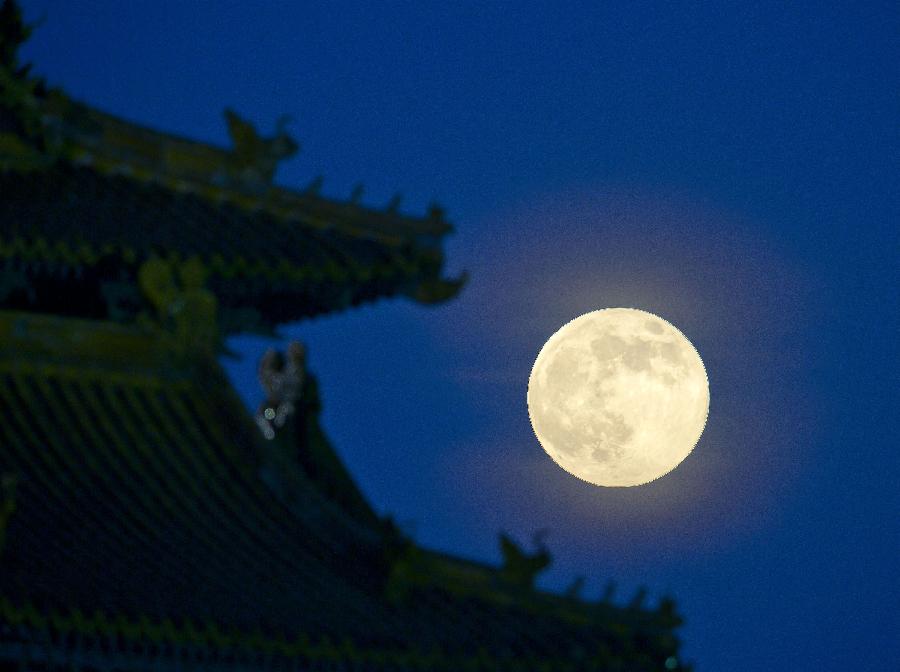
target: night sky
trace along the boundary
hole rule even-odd
[[[298,337],[308,345],[310,367],[321,383],[324,426],[367,497],[380,513],[392,513],[419,543],[479,560],[500,561],[497,533],[504,529],[525,544],[542,527],[555,560],[540,585],[561,590],[579,573],[588,577],[584,596],[594,600],[612,578],[623,602],[644,584],[652,600],[671,593],[686,617],[684,655],[702,671],[895,670],[900,653],[898,383],[898,321],[900,13],[895,3],[571,3],[564,9],[545,3],[50,2],[23,2],[27,20],[42,22],[22,54],[49,83],[96,107],[152,127],[203,141],[229,144],[222,110],[229,105],[270,134],[279,115],[290,114],[303,151],[280,168],[279,183],[300,188],[322,173],[324,195],[346,199],[357,182],[365,183],[364,203],[380,207],[401,190],[404,211],[421,214],[433,199],[443,204],[457,231],[446,243],[449,276],[468,269],[472,280],[456,300],[432,308],[394,299],[284,328],[284,342],[244,337],[230,342],[245,358],[225,365],[249,406],[260,403],[256,364],[265,349]],[[525,401],[528,373],[541,346],[563,323],[589,310],[616,306],[645,309],[669,320],[691,339],[706,363],[712,395],[708,425],[696,449],[672,474],[643,487],[619,489],[593,487],[563,472],[545,455],[531,431]]]

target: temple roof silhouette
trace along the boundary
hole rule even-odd
[[[317,382],[302,344],[267,353],[260,363],[260,406],[254,415],[237,396],[219,363],[226,335],[246,331],[272,333],[278,325],[397,294],[426,304],[450,300],[466,279],[443,277],[442,238],[452,230],[437,207],[421,218],[364,207],[356,195],[345,202],[324,198],[314,189],[293,191],[273,185],[276,163],[298,149],[281,124],[274,136],[264,137],[232,111],[226,114],[235,147],[223,149],[153,131],[77,103],[36,79],[11,51],[0,51],[0,670],[643,670],[675,669],[680,619],[671,600],[623,605],[537,590],[534,579],[550,560],[546,547],[531,555],[504,536],[502,566],[479,563],[422,547],[372,507],[320,427]],[[14,3],[5,1],[0,12],[0,38],[16,45],[28,36]]]

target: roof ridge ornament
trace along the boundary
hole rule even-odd
[[[263,138],[251,123],[238,115],[230,108],[226,108],[224,113],[233,147],[230,151],[227,163],[227,171],[229,178],[244,187],[257,191],[262,191],[271,186],[278,163],[295,155],[301,146],[287,132],[287,126],[291,119],[289,115],[283,115],[277,119],[275,135]]]
[[[435,201],[433,201],[428,205],[427,218],[431,221],[437,223],[445,222],[445,208]]]
[[[500,575],[502,582],[517,591],[529,592],[534,590],[537,575],[548,568],[552,561],[552,555],[543,541],[548,531],[543,529],[534,534],[532,540],[536,552],[528,553],[507,534],[501,533],[499,537],[503,564],[500,570]]]
[[[403,199],[402,193],[396,192],[390,200],[385,207],[385,212],[391,214],[397,214]]]
[[[355,184],[351,191],[349,202],[354,205],[360,205],[364,191],[364,186],[361,182],[356,184]]]
[[[269,349],[261,359],[258,372],[259,381],[266,394],[266,398],[257,410],[255,420],[265,438],[271,440],[275,438],[278,429],[284,426],[288,418],[296,409],[306,378],[306,349],[299,341],[294,341],[289,344],[286,355],[274,349]]]
[[[215,295],[204,286],[208,272],[200,259],[193,257],[179,263],[154,256],[144,262],[138,270],[138,282],[145,297],[156,308],[158,324],[173,332],[180,347],[187,351],[215,351],[220,341],[217,319],[217,301]]]
[[[324,175],[319,174],[311,181],[303,191],[304,195],[316,197],[320,195],[322,186],[324,182]]]
[[[0,7],[0,172],[10,171],[23,172],[46,169],[68,148],[41,110],[41,99],[58,93],[47,87],[43,78],[31,75],[31,63],[20,63],[18,49],[30,37],[35,25],[24,23],[21,10],[16,2],[5,0]]]

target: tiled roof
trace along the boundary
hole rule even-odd
[[[312,487],[308,493],[309,520],[301,521],[274,498],[254,471],[255,427],[224,393],[216,372],[156,371],[140,356],[89,363],[25,355],[15,341],[38,339],[50,332],[40,322],[23,318],[7,321],[7,330],[26,334],[7,341],[7,357],[0,366],[0,470],[16,477],[16,509],[7,529],[0,585],[6,595],[49,605],[58,604],[131,616],[178,616],[245,627],[281,627],[284,623],[322,633],[344,628],[347,617],[365,615],[363,589],[372,568],[337,514],[331,515]],[[335,557],[346,557],[346,575],[335,573]],[[303,602],[317,605],[313,612],[296,608]],[[142,338],[123,336],[137,350]],[[71,339],[91,332],[73,328]],[[339,611],[332,605],[346,601]]]
[[[440,251],[399,237],[390,240],[358,236],[297,214],[294,219],[282,219],[263,210],[252,213],[227,202],[216,203],[196,193],[174,191],[162,185],[137,181],[123,175],[105,175],[90,167],[61,164],[41,172],[0,173],[0,262],[26,267],[33,285],[44,283],[52,294],[73,275],[100,273],[105,278],[136,286],[137,268],[151,256],[182,260],[197,256],[210,274],[207,282],[224,310],[253,309],[269,324],[277,324],[399,293],[416,296],[421,288],[430,289],[417,298],[442,300],[454,294],[460,284],[439,279],[443,260]]]
[[[522,597],[485,589],[489,584],[410,581],[390,573],[379,546],[309,484],[301,506],[286,508],[259,477],[257,456],[262,436],[211,360],[171,353],[156,336],[133,328],[17,313],[0,313],[0,475],[15,478],[14,503],[0,554],[0,658],[19,642],[47,641],[53,655],[99,655],[103,650],[154,657],[191,656],[212,668],[229,656],[248,658],[247,669],[296,669],[302,660],[357,660],[363,669],[617,669],[600,663],[627,660],[626,670],[657,669],[678,647],[671,631],[678,621],[669,613],[579,603],[542,594]],[[442,558],[447,574],[485,571]]]
[[[137,267],[153,256],[176,262],[194,258],[202,260],[211,287],[225,310],[224,330],[271,330],[275,325],[397,294],[428,304],[443,301],[458,293],[467,277],[443,278],[442,238],[452,230],[437,205],[420,218],[399,213],[394,202],[383,210],[364,206],[355,193],[348,201],[323,198],[315,187],[296,192],[271,182],[276,162],[295,151],[296,145],[285,135],[262,139],[248,122],[228,113],[234,147],[226,149],[162,133],[98,111],[0,63],[0,257],[0,306],[57,312],[51,300],[72,273],[90,276],[97,291],[77,305],[82,317],[121,318],[115,305],[101,315],[96,307],[109,302],[109,291],[120,294],[136,287]],[[34,290],[28,300],[4,301],[10,266],[23,267]],[[127,299],[130,309],[141,298]]]

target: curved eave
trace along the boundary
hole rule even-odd
[[[427,304],[448,300],[460,290],[466,278],[448,279],[440,277],[444,259],[436,237],[412,239],[393,236],[358,236],[296,212],[293,219],[280,218],[261,208],[251,213],[226,202],[212,202],[198,194],[177,192],[159,185],[135,181],[130,176],[102,174],[87,166],[59,165],[51,169],[24,174],[10,173],[0,174],[0,191],[12,195],[0,204],[0,257],[45,277],[65,279],[100,270],[120,283],[134,280],[139,265],[155,255],[177,264],[187,259],[200,258],[208,272],[208,283],[224,309],[255,311],[263,328],[399,294]]]
[[[296,266],[282,260],[275,265],[242,257],[227,259],[218,253],[207,256],[196,256],[208,270],[207,285],[217,297],[221,311],[253,311],[259,322],[232,329],[269,331],[277,325],[330,313],[401,295],[426,305],[433,305],[449,300],[458,294],[468,277],[465,273],[455,279],[444,279],[435,274],[433,261],[394,254],[379,262],[365,265],[337,255],[322,262]],[[29,289],[39,295],[32,301],[37,308],[43,304],[42,292],[56,296],[75,277],[83,282],[96,273],[111,277],[96,277],[94,283],[84,282],[82,299],[89,300],[92,286],[98,294],[95,301],[102,302],[101,292],[105,281],[113,277],[131,287],[135,302],[142,301],[137,289],[137,271],[149,255],[131,248],[108,244],[98,249],[86,244],[74,245],[58,240],[52,243],[43,238],[27,239],[20,236],[9,238],[0,235],[0,271],[6,263],[36,282]],[[187,258],[173,253],[166,258],[176,265]],[[100,313],[85,316],[102,317],[102,309]]]

